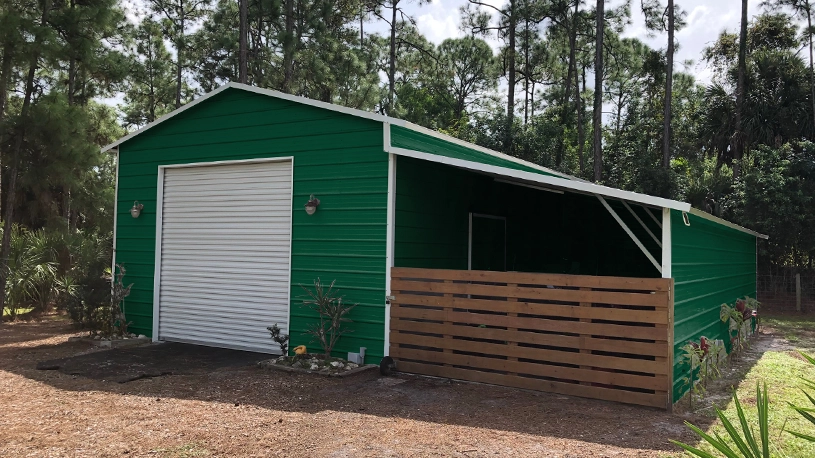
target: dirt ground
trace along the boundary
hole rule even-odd
[[[671,415],[658,410],[564,396],[405,375],[384,378],[375,373],[339,379],[266,371],[247,364],[232,364],[195,368],[172,374],[124,382],[35,369],[38,363],[98,351],[81,342],[68,342],[68,336],[77,335],[62,319],[50,318],[41,322],[0,324],[0,457],[112,456],[183,457],[205,456],[368,457],[436,456],[469,457],[504,456],[566,457],[660,457],[680,455],[667,439],[695,440],[683,425],[684,418],[704,427],[711,421],[703,416]]]

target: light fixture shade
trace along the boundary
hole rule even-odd
[[[134,205],[133,206],[130,210],[131,216],[134,218],[138,218],[144,206],[137,201],[134,201]]]
[[[312,194],[310,197],[309,201],[305,204],[305,210],[308,215],[312,215],[316,212],[317,208],[320,204],[320,200],[318,199]]]

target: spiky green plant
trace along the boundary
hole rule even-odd
[[[757,382],[756,404],[758,411],[758,421],[759,433],[757,437],[749,424],[735,390],[733,396],[741,431],[739,431],[720,409],[716,408],[716,413],[727,433],[726,439],[714,431],[713,436],[706,433],[698,427],[686,421],[685,424],[706,442],[720,453],[719,456],[684,443],[673,440],[669,441],[681,447],[692,455],[704,458],[770,458],[769,423],[768,419],[769,407],[766,382],[762,388]]]
[[[815,427],[815,399],[811,393],[804,391],[805,395],[813,406],[814,407],[801,407],[790,404],[792,408],[808,421]],[[792,431],[787,431],[792,435],[811,442],[815,442],[815,436],[811,435]],[[803,381],[807,388],[811,390],[815,390],[815,381],[804,378]],[[815,366],[815,358],[812,357],[802,352],[799,352],[809,363]]]
[[[329,357],[335,345],[342,335],[352,332],[346,325],[352,321],[347,316],[357,304],[349,305],[343,302],[343,297],[338,295],[339,291],[334,289],[335,280],[326,289],[318,277],[314,282],[314,291],[301,286],[309,296],[303,300],[303,306],[315,312],[320,320],[307,328],[306,333],[312,336],[323,348],[325,356]]]

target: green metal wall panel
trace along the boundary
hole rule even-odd
[[[383,354],[384,338],[385,255],[388,155],[383,152],[381,123],[231,88],[120,145],[116,255],[116,260],[127,267],[126,281],[135,283],[126,303],[126,310],[134,331],[150,335],[152,331],[153,283],[155,253],[157,174],[159,165],[294,156],[294,180],[291,279],[291,345],[307,344],[315,349],[303,332],[317,318],[300,306],[304,292],[300,285],[310,285],[318,277],[328,284],[334,279],[346,301],[359,304],[351,313],[353,333],[343,338],[336,348],[337,355],[367,347],[368,362],[378,362]],[[310,217],[302,210],[311,193],[322,200],[317,213]],[[145,205],[141,218],[133,219],[128,212],[135,199]],[[257,323],[264,328],[274,323]]]
[[[470,148],[423,133],[399,126],[391,125],[391,145],[396,147],[469,161],[550,176],[561,176],[554,173],[548,173],[539,169],[522,164],[515,161],[494,156],[475,149]]]
[[[681,347],[689,341],[698,341],[701,335],[711,339],[722,339],[729,346],[728,325],[720,321],[720,306],[724,303],[733,304],[737,298],[756,295],[756,238],[751,235],[688,213],[690,225],[685,226],[681,212],[672,209],[671,215],[672,275],[675,280],[674,305],[674,361],[674,402],[690,389],[681,377],[687,376],[688,366],[681,361]]]
[[[440,164],[404,157],[397,157],[395,232],[395,265],[401,267],[467,269],[469,220],[469,212],[507,217],[507,270],[514,271],[563,273],[590,275],[645,277],[660,277],[659,273],[595,197],[570,193],[558,194],[494,181],[492,177]],[[662,257],[659,247],[618,202],[608,201],[658,260]],[[652,221],[652,231],[660,230]]]

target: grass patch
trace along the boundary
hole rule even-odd
[[[815,444],[798,438],[784,431],[794,431],[814,435],[815,431],[810,423],[791,408],[790,404],[806,407],[810,405],[802,390],[805,386],[801,378],[815,379],[815,367],[807,362],[798,354],[798,350],[815,355],[815,316],[806,316],[797,315],[764,317],[763,326],[772,331],[775,336],[784,338],[790,345],[777,350],[772,349],[764,352],[738,383],[737,392],[751,427],[756,435],[758,430],[756,402],[756,383],[767,384],[769,399],[769,424],[771,451],[773,456],[802,457],[815,457]],[[733,423],[738,423],[735,406],[731,398],[724,410],[726,415]],[[718,421],[707,430],[708,434],[717,433],[726,437],[726,432]],[[697,443],[698,447],[710,452],[715,452],[708,444]]]
[[[186,444],[167,449],[161,449],[153,451],[153,453],[157,453],[164,458],[184,458],[203,457],[210,456],[209,451],[195,444]]]
[[[809,315],[781,315],[764,317],[762,325],[772,330],[777,336],[782,337],[799,349],[806,352],[811,352],[815,351],[815,316]]]

